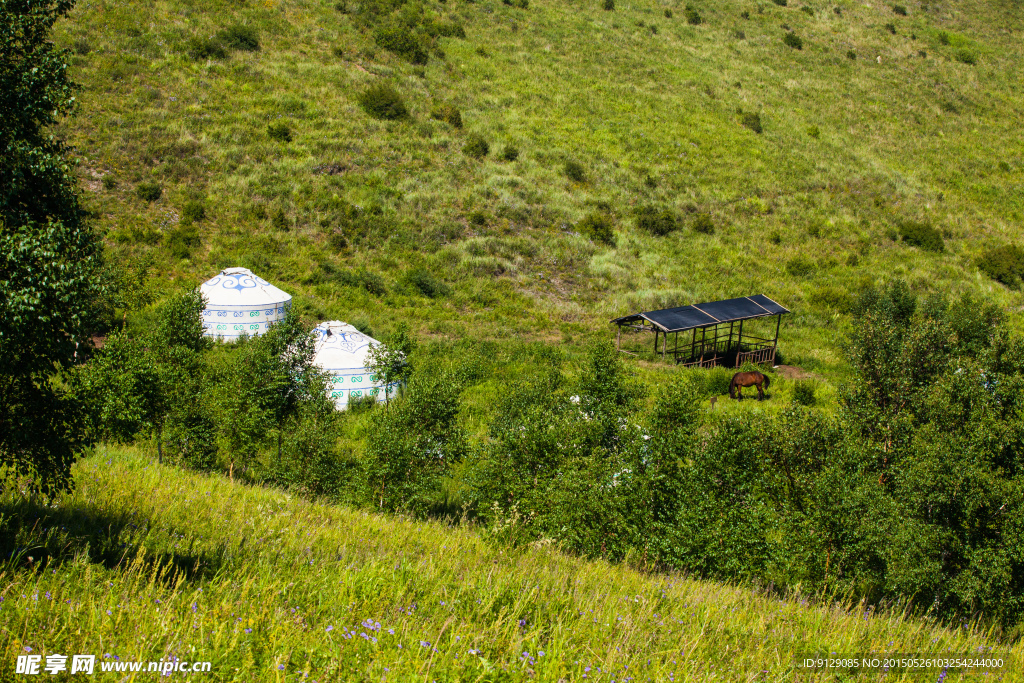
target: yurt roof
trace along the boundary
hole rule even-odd
[[[362,333],[352,325],[341,321],[327,321],[319,324],[315,331],[318,336],[314,363],[324,369],[330,371],[356,369],[366,368],[368,351],[371,347],[379,345],[378,341]]]
[[[256,308],[291,301],[290,295],[245,268],[227,268],[201,285],[201,292],[206,298],[208,307],[225,307],[232,306]]]

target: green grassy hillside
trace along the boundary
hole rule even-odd
[[[910,2],[898,12],[884,2],[789,4],[729,1],[693,5],[702,23],[690,24],[683,5],[642,0],[604,9],[602,3],[535,1],[524,8],[495,1],[397,4],[396,15],[462,25],[466,36],[432,39],[426,65],[417,65],[376,45],[373,5],[286,0],[81,2],[58,28],[58,41],[74,50],[72,75],[83,84],[80,116],[60,131],[80,150],[82,180],[116,265],[148,271],[156,288],[197,284],[223,267],[244,264],[292,293],[311,316],[365,321],[379,329],[399,317],[424,334],[453,338],[521,336],[549,341],[609,330],[608,318],[642,309],[762,292],[795,310],[782,328],[786,360],[832,376],[844,370],[835,342],[851,298],[867,283],[900,275],[919,292],[973,290],[1015,311],[1022,297],[982,275],[975,264],[984,249],[1020,240],[1024,162],[1017,123],[1023,113],[1019,11],[1010,2]],[[380,121],[367,115],[357,98],[375,84],[390,84],[402,95],[410,113],[404,121]],[[238,24],[252,29],[260,47],[204,57],[200,42]],[[635,209],[649,205],[671,208],[682,228],[660,238],[637,228]],[[944,251],[928,251],[899,236],[906,222],[931,224],[943,235]],[[578,223],[593,212],[613,222],[616,247],[578,235]],[[480,160],[462,151],[472,134],[483,136],[491,151]],[[446,104],[461,110],[461,129],[430,115]],[[712,217],[713,234],[697,233],[691,226],[700,213]],[[155,202],[139,198],[140,184],[162,189]],[[801,50],[782,42],[789,32],[802,39]],[[749,114],[758,114],[762,133],[752,131]],[[502,158],[509,146],[520,151],[514,162]]]
[[[851,680],[845,675],[795,673],[793,657],[801,653],[937,653],[983,652],[1003,657],[1008,668],[1002,680],[1012,680],[1022,661],[1021,646],[997,646],[991,636],[967,622],[955,630],[905,616],[898,609],[877,611],[839,602],[815,605],[800,597],[781,599],[770,594],[566,557],[541,544],[513,551],[485,543],[473,531],[312,503],[275,490],[241,486],[219,476],[204,476],[157,465],[139,452],[102,449],[76,466],[77,491],[52,507],[36,507],[7,492],[1,500],[4,563],[0,568],[0,648],[5,664],[0,678],[8,680],[17,654],[94,653],[100,662],[170,659],[211,662],[210,681],[548,681],[581,680],[734,681]],[[885,681],[921,680],[890,672]]]

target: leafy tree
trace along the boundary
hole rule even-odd
[[[0,463],[19,473],[34,475],[34,489],[49,494],[71,487],[70,468],[74,458],[89,444],[81,405],[69,395],[56,376],[80,359],[94,319],[99,286],[96,274],[100,261],[100,244],[86,223],[66,144],[51,137],[46,129],[75,110],[74,86],[67,76],[66,52],[58,49],[47,39],[55,22],[70,11],[72,3],[66,0],[0,0]]]
[[[385,394],[385,401],[390,403],[391,387],[406,383],[412,375],[412,367],[409,361],[409,357],[416,348],[416,341],[410,336],[408,325],[404,323],[400,323],[395,331],[386,341],[371,347],[368,352],[368,366],[371,371],[371,380],[380,384]]]
[[[257,450],[276,432],[279,460],[282,453],[283,430],[286,420],[296,417],[304,403],[321,398],[326,402],[327,390],[323,373],[313,366],[312,360],[315,352],[315,337],[303,324],[295,311],[291,308],[285,319],[275,324],[263,335],[239,340],[234,361],[221,388],[221,404],[224,408],[223,434],[229,451],[232,471],[236,462],[248,468],[256,464]],[[322,397],[317,394],[322,389]]]

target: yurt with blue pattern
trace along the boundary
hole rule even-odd
[[[204,335],[229,341],[235,341],[244,334],[251,337],[265,333],[271,324],[284,319],[291,302],[291,296],[245,268],[228,268],[201,285],[200,290],[207,303],[203,313]]]
[[[387,398],[382,384],[378,383],[368,367],[368,354],[371,347],[378,346],[380,342],[362,333],[356,327],[341,321],[328,321],[320,324],[314,331],[317,338],[313,363],[331,375],[330,396],[339,410],[347,409],[349,402],[373,395],[379,403]],[[397,391],[397,384],[387,388],[392,397]]]

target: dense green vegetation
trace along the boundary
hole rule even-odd
[[[101,448],[76,466],[77,491],[54,508],[37,506],[6,491],[0,501],[6,524],[0,540],[3,600],[0,604],[0,653],[11,673],[16,654],[95,653],[101,662],[162,659],[211,660],[210,681],[279,681],[480,680],[484,681],[635,680],[794,680],[796,654],[832,652],[977,652],[1004,657],[1009,668],[1021,666],[1021,646],[1001,646],[973,621],[952,629],[909,617],[900,605],[879,611],[859,603],[791,597],[642,571],[642,557],[632,567],[571,558],[542,543],[516,548],[483,540],[476,531],[310,502],[275,489],[250,487],[154,463],[153,452]],[[885,681],[921,681],[920,675],[889,672]],[[815,680],[849,680],[844,673]]]

